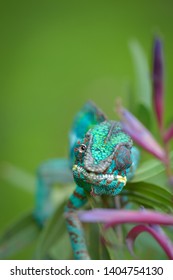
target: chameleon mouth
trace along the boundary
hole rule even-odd
[[[98,174],[91,172],[87,172],[84,168],[77,165],[74,165],[72,169],[74,171],[76,171],[83,174],[85,178],[86,178],[92,181],[93,180],[101,181],[104,180],[109,180],[110,182],[115,180],[119,180],[117,181],[126,185],[127,179],[127,178],[125,175],[124,177],[120,175],[108,174]]]

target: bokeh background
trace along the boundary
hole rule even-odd
[[[173,68],[173,35],[172,31],[173,21],[172,11],[173,5],[171,0],[138,1],[102,0],[50,0],[44,1],[32,0],[28,1],[16,0],[0,0],[0,33],[1,37],[0,50],[0,89],[1,93],[0,112],[0,130],[1,134],[0,147],[0,164],[1,168],[0,177],[0,231],[22,214],[34,206],[34,196],[31,190],[35,189],[34,182],[35,172],[39,164],[46,159],[57,157],[68,157],[68,134],[74,115],[89,98],[102,108],[110,118],[115,119],[114,106],[115,98],[121,95],[125,103],[130,87],[133,91],[135,80],[132,58],[129,48],[129,44],[131,40],[137,39],[142,46],[147,56],[149,64],[151,64],[151,56],[152,42],[154,34],[159,34],[163,38],[164,44],[166,73],[165,77],[166,99],[166,112],[165,119],[169,122],[172,116]],[[27,258],[30,254],[32,247],[26,252],[19,254],[17,258]]]

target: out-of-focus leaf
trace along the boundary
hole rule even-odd
[[[109,231],[105,232],[102,225],[98,223],[97,225],[99,232],[99,238],[102,239],[103,237],[104,241],[103,240],[98,244],[96,244],[95,240],[89,229],[88,245],[89,243],[89,251],[91,254],[91,256],[95,254],[92,252],[91,251],[94,249],[91,247],[90,240],[91,239],[94,244],[98,246],[99,244],[99,248],[100,252],[99,253],[100,259],[119,259],[121,253],[117,252],[122,250],[122,247],[119,243],[119,241],[114,230],[113,229],[109,229]],[[103,197],[101,197],[101,201],[99,197],[96,197],[94,200],[89,194],[88,197],[89,203],[92,209],[94,209],[98,207],[99,204],[101,207],[101,202]],[[114,246],[110,246],[110,244],[115,244]],[[97,250],[99,249],[95,248],[96,251],[99,251]],[[104,257],[105,255],[106,257],[106,258]],[[91,224],[90,227],[92,226]],[[116,250],[115,248],[116,246]]]
[[[153,54],[153,67],[152,71],[153,89],[153,103],[157,119],[158,124],[161,129],[163,128],[163,117],[164,99],[163,80],[163,62],[162,45],[161,40],[158,38],[157,37],[154,41]]]
[[[171,124],[169,128],[165,131],[164,138],[164,140],[166,143],[170,141],[173,137],[173,124]]]
[[[143,104],[146,108],[151,109],[151,86],[149,73],[150,73],[146,56],[141,46],[138,41],[134,40],[131,40],[129,44],[130,50],[133,58],[135,70],[136,78],[136,98],[138,98],[138,104]]]
[[[35,189],[36,181],[34,176],[21,168],[14,165],[8,162],[1,162],[0,169],[0,175],[4,180],[8,182],[13,186],[23,190],[32,194],[34,194],[35,190]]]
[[[105,228],[109,228],[117,225],[127,223],[127,224],[132,223],[156,224],[168,226],[173,224],[173,215],[170,215],[159,212],[148,210],[143,211],[123,210],[108,209],[104,209],[96,208],[98,209],[94,209],[85,211],[79,211],[78,215],[80,220],[84,222],[88,222],[93,223],[97,222],[105,224]]]
[[[35,192],[36,184],[36,175],[34,176],[25,170],[12,164],[8,162],[1,162],[0,167],[0,175],[4,180],[8,182],[13,186],[17,188],[21,189],[32,194],[36,193]],[[50,168],[50,175],[47,171],[47,177],[49,176],[53,181],[57,180],[58,184],[64,185],[64,184],[68,185],[73,183],[74,181],[72,175],[72,173],[69,167],[69,163],[68,159],[54,159],[56,160],[51,160],[46,162],[41,165],[42,169],[42,172],[46,172],[45,168]],[[55,175],[56,177],[58,179],[55,179]]]
[[[150,183],[166,188],[168,187],[168,180],[165,172],[165,168],[163,164],[159,160],[155,159],[151,159],[141,163],[141,165],[137,169],[134,177],[131,181],[132,183],[135,182],[142,182],[142,181]],[[173,152],[170,153],[171,167],[173,167]]]
[[[25,248],[25,247],[29,245],[39,236],[40,232],[40,228],[37,224],[33,217],[33,213],[29,213],[24,216],[18,221],[9,227],[0,237],[0,259],[3,259],[8,258],[14,254]]]
[[[121,120],[121,123],[123,128],[126,133],[130,135],[135,142],[151,154],[152,154],[157,158],[162,161],[166,163],[167,159],[166,154],[164,150],[154,138],[150,131],[132,114],[119,103],[117,103],[117,110],[116,110]]]
[[[139,207],[154,208],[156,210],[161,210],[159,209],[166,210],[164,209],[163,209],[162,205],[158,204],[154,205],[154,201],[152,200],[145,200],[147,199],[143,196],[138,194],[130,194],[129,192],[128,199],[128,203],[126,207],[132,203],[134,206],[134,204],[138,206],[138,207],[141,206]]]
[[[97,224],[93,224],[88,227],[88,228],[85,235],[86,235],[87,242],[88,246],[89,253],[91,257],[91,259],[96,260],[96,259],[100,259],[100,244],[101,242],[100,237],[99,226]],[[94,239],[93,237],[94,235]]]
[[[111,228],[107,231],[106,231],[102,229],[102,235],[104,236],[105,242],[104,244],[106,248],[109,255],[109,258],[113,260],[118,259],[124,259],[124,249],[123,251],[124,246],[123,244],[118,242],[118,239],[115,231]]]
[[[106,246],[102,243],[100,245],[100,259],[103,260],[109,260],[110,258],[110,254],[109,254]]]
[[[151,130],[152,126],[152,118],[151,114],[149,110],[146,106],[142,104],[138,104],[136,107],[135,114],[144,126]]]
[[[165,253],[161,248],[156,240],[150,235],[146,232],[144,232],[138,236],[136,241],[135,242],[134,247],[135,245],[135,255],[137,259],[150,260],[166,260],[167,258],[166,254]],[[132,229],[134,225],[128,224],[122,226],[126,229],[125,230],[124,234],[126,238],[128,232]],[[164,227],[164,230],[170,239],[172,239],[172,234],[168,235],[169,232],[172,232],[173,227]],[[130,258],[131,260],[132,256],[128,249],[126,250],[129,252]]]
[[[136,105],[135,114],[138,118],[145,126],[150,127],[151,127],[151,119],[152,121],[151,114],[151,85],[149,73],[150,73],[147,58],[144,52],[144,51],[138,41],[134,40],[131,40],[129,44],[130,49],[132,56],[134,66],[135,70],[135,99]]]
[[[126,188],[122,194],[124,194],[128,196],[129,201],[133,202],[133,200],[136,201],[137,198],[138,202],[139,200],[141,205],[150,207],[155,208],[157,207],[157,209],[159,208],[165,211],[173,211],[173,194],[166,189],[163,188],[159,186],[153,184],[142,182],[141,182],[139,183],[128,184]]]
[[[70,184],[65,186],[61,185],[61,186],[57,184],[58,185],[56,185],[52,188],[51,193],[50,195],[52,204],[55,210],[57,206],[57,205],[61,205],[62,201],[64,201],[68,199],[71,194],[74,190],[75,186],[74,184]]]
[[[157,242],[158,242],[169,258],[169,259],[173,259],[173,245],[171,241],[166,235],[162,229],[162,228],[156,225],[155,226],[149,225],[138,225],[134,227],[129,231],[129,232],[126,239],[127,246],[130,251],[132,255],[134,255],[133,248],[134,242],[140,233],[145,232],[145,231],[152,235]]]
[[[47,223],[39,238],[34,257],[36,259],[44,259],[48,258],[49,254],[49,251],[54,244],[61,240],[61,236],[66,232],[65,219],[63,216],[64,209],[65,205],[65,201],[63,200],[54,213],[50,219]],[[59,254],[59,259],[61,259],[61,251]],[[67,249],[71,247],[69,246],[68,246]]]
[[[51,246],[49,250],[48,257],[50,259],[57,260],[61,259],[62,260],[73,259],[73,253],[72,251],[70,242],[68,233],[66,230],[58,239],[57,237],[57,242],[54,243],[53,246]]]
[[[159,160],[155,159],[151,159],[141,163],[141,164],[137,169],[134,177],[131,181],[132,183],[134,182],[138,182],[145,181],[151,178],[156,175],[157,175],[163,172],[165,169],[164,165]]]

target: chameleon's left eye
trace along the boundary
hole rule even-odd
[[[79,148],[79,152],[82,153],[86,151],[86,145],[85,144],[81,144],[81,146]]]

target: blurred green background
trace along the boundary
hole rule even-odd
[[[34,195],[24,188],[34,188],[34,179],[36,167],[46,159],[54,157],[66,157],[68,153],[68,132],[74,116],[87,99],[91,99],[101,107],[110,118],[115,118],[114,105],[116,96],[127,97],[129,85],[133,87],[135,78],[133,65],[128,43],[134,39],[138,40],[143,47],[150,63],[152,44],[154,33],[161,34],[164,42],[166,73],[166,121],[170,121],[172,114],[173,70],[172,48],[173,44],[173,37],[172,33],[173,19],[172,13],[173,5],[171,0],[156,0],[150,1],[90,0],[86,1],[78,0],[20,1],[0,0],[0,31],[1,36],[0,51],[0,67],[1,71],[0,80],[1,99],[0,106],[0,129],[1,133],[0,150],[1,159],[0,212],[0,231],[24,212],[33,207],[34,203]]]

